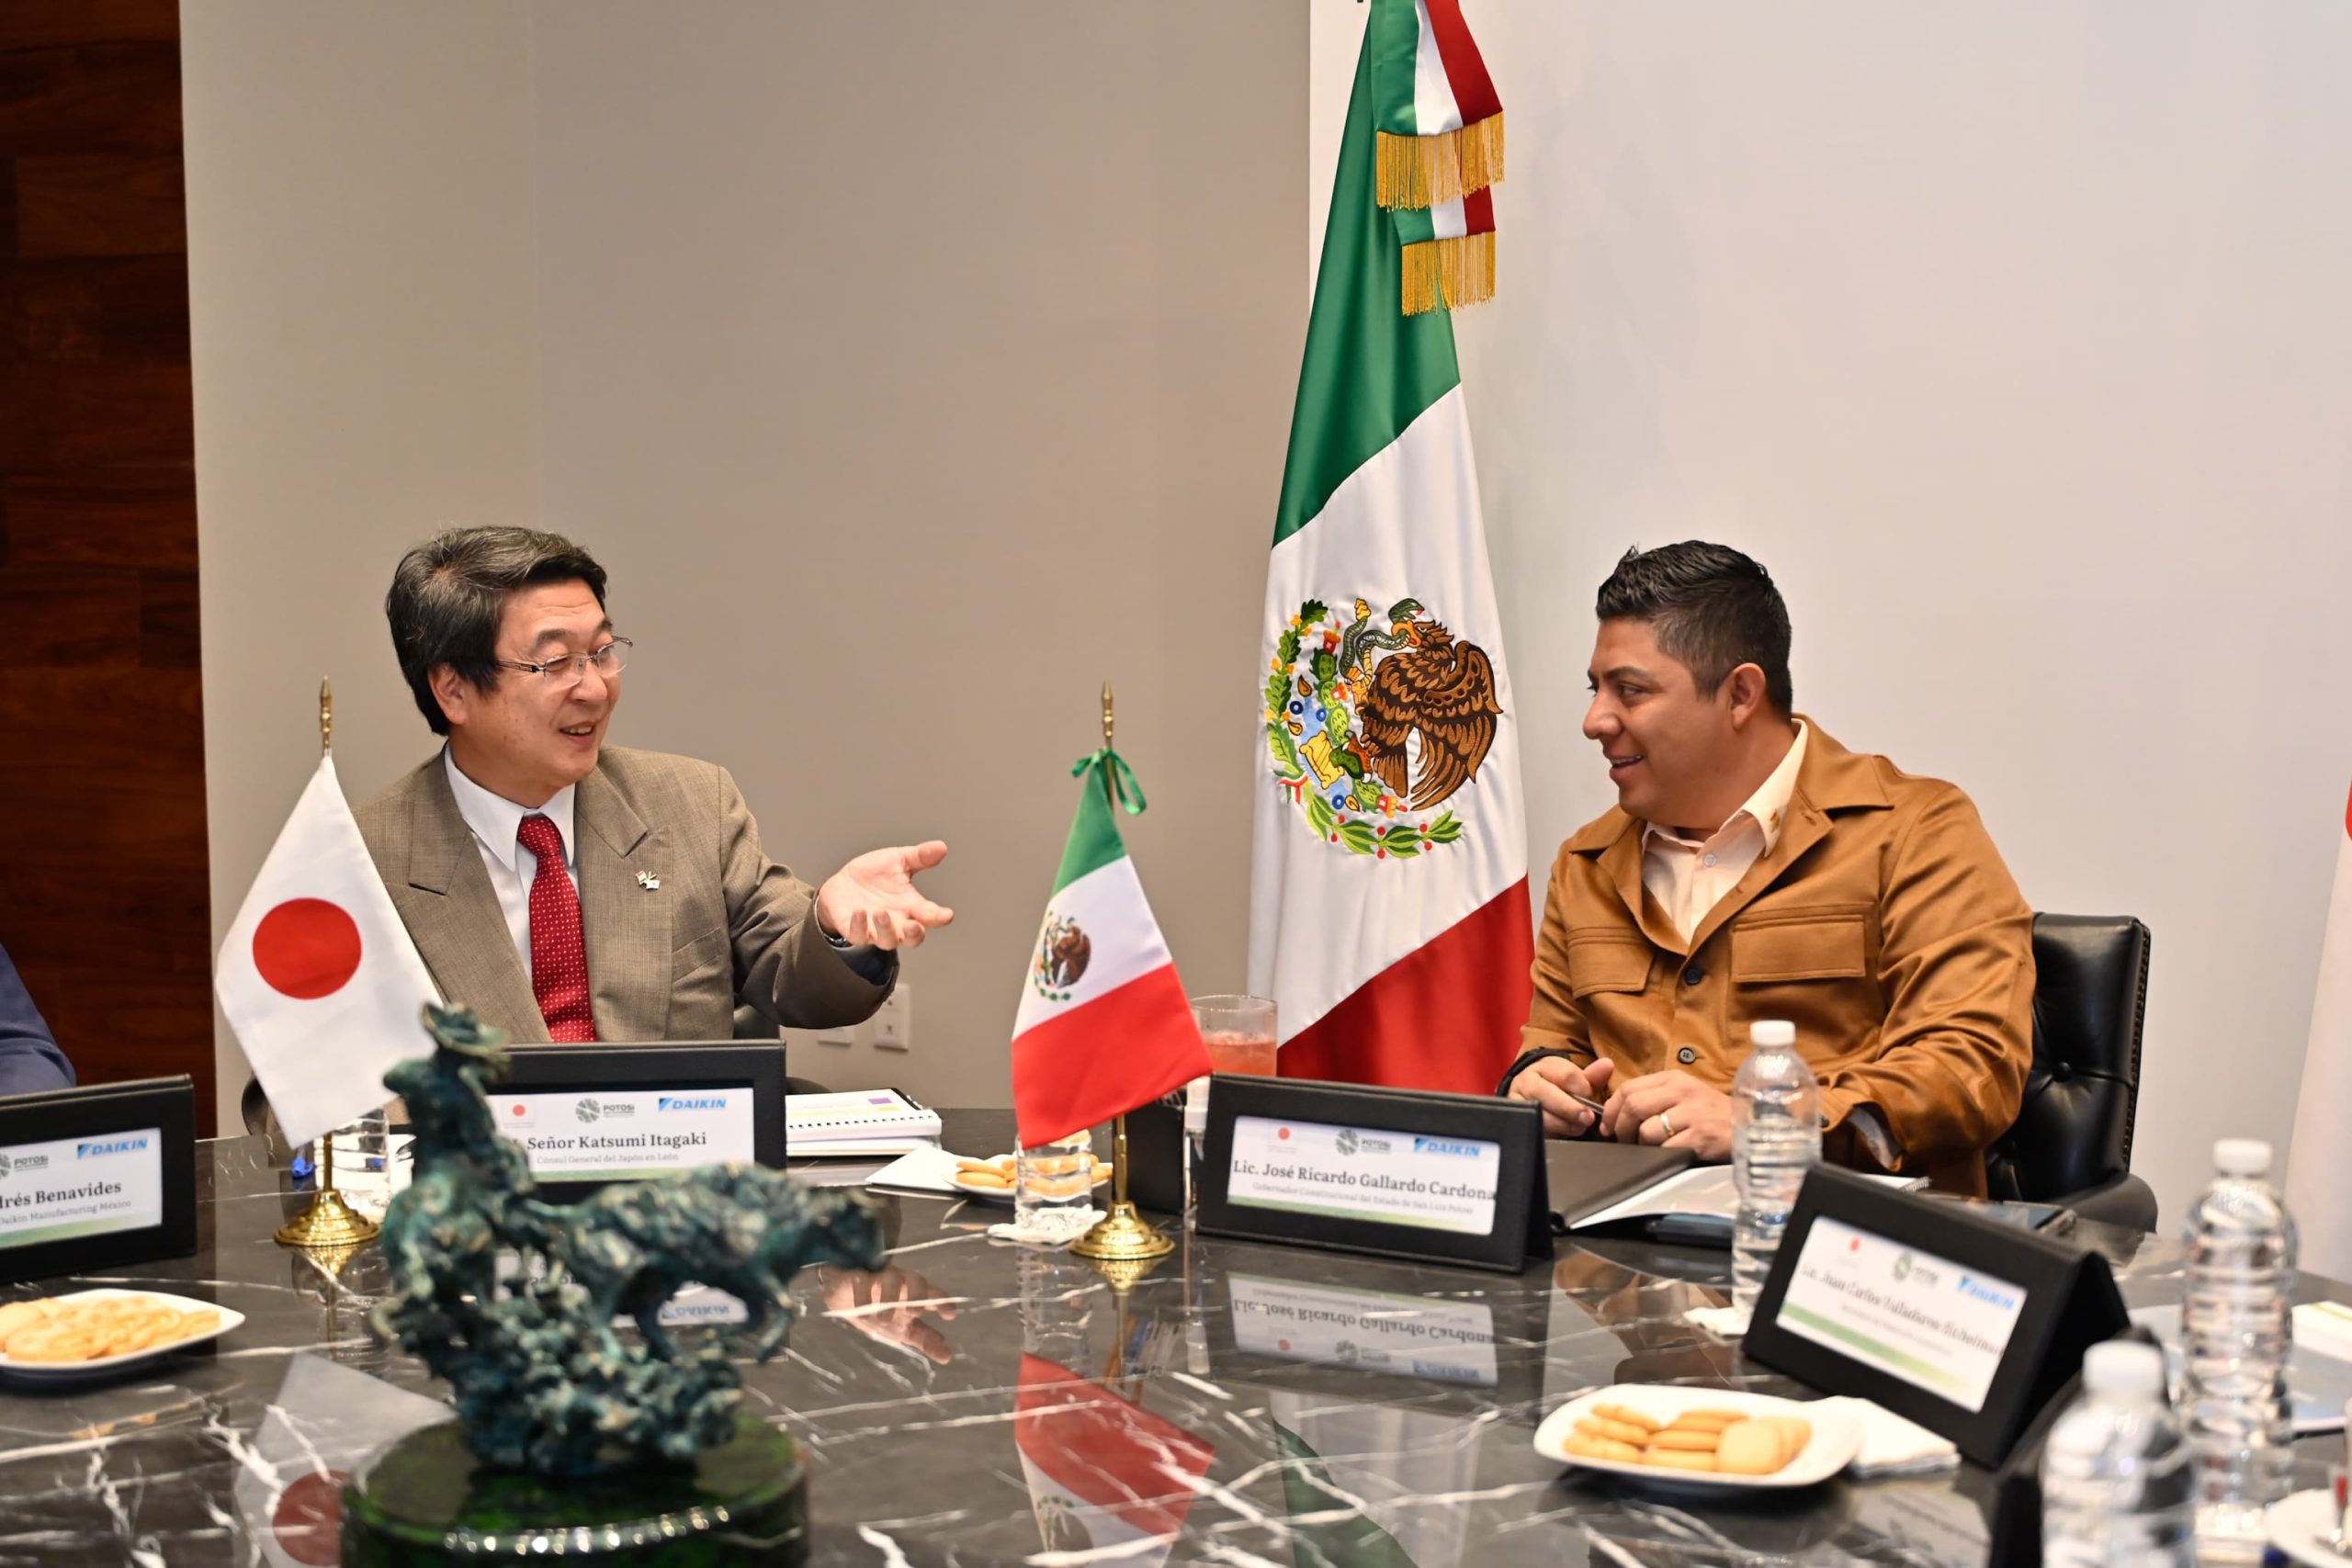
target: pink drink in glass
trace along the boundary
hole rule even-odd
[[[1238,1030],[1210,1030],[1202,1034],[1215,1072],[1273,1077],[1276,1073],[1277,1041],[1269,1033]]]

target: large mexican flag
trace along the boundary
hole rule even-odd
[[[1489,1092],[1515,1053],[1531,997],[1532,935],[1515,713],[1503,655],[1450,312],[1404,313],[1400,221],[1375,201],[1375,52],[1401,0],[1375,0],[1349,112],[1306,342],[1270,566],[1261,649],[1261,787],[1255,822],[1250,987],[1279,1001],[1283,1075],[1472,1092]]]
[[[1012,1088],[1020,1142],[1026,1146],[1046,1143],[1136,1108],[1212,1069],[1184,989],[1116,825],[1114,798],[1132,814],[1143,810],[1144,799],[1125,762],[1108,747],[1078,763],[1081,795],[1023,985],[1012,1038]]]

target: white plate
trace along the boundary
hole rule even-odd
[[[1014,1190],[1011,1187],[1001,1187],[967,1181],[961,1170],[949,1179],[958,1190],[971,1200],[1011,1207],[1014,1201]],[[1112,1169],[1108,1162],[1097,1162],[1093,1182],[1094,1188],[1099,1189],[1111,1179]]]
[[[2325,1544],[2336,1529],[2332,1493],[2323,1488],[2295,1494],[2269,1506],[2264,1513],[2268,1543],[2294,1562],[2323,1568],[2343,1568],[2351,1559],[2338,1554]]]
[[[1619,1385],[1589,1393],[1555,1410],[1540,1426],[1532,1440],[1537,1453],[1558,1462],[1618,1476],[1663,1490],[1712,1493],[1757,1490],[1784,1490],[1815,1484],[1840,1472],[1860,1451],[1860,1425],[1849,1411],[1739,1391],[1666,1385]],[[1700,1409],[1739,1411],[1750,1416],[1793,1416],[1808,1421],[1813,1434],[1805,1448],[1778,1472],[1755,1476],[1679,1471],[1570,1455],[1565,1446],[1577,1420],[1602,1404],[1623,1405],[1665,1426],[1683,1412]]]
[[[172,1343],[87,1360],[66,1362],[31,1362],[14,1360],[0,1352],[0,1373],[22,1382],[74,1382],[157,1359],[187,1348],[210,1341],[243,1325],[244,1314],[220,1304],[149,1290],[102,1288],[74,1292],[51,1299],[62,1303],[141,1297],[179,1311],[209,1311],[217,1314],[216,1327]]]

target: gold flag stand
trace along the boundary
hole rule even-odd
[[[1128,1144],[1125,1113],[1120,1114],[1114,1121],[1113,1175],[1113,1203],[1107,1216],[1069,1244],[1074,1256],[1116,1264],[1131,1264],[1160,1258],[1175,1250],[1172,1241],[1143,1219],[1128,1197]],[[1102,687],[1102,714],[1103,746],[1107,752],[1114,743],[1113,691],[1107,680]],[[1105,791],[1116,795],[1112,770],[1107,764],[1102,770]]]
[[[319,1155],[313,1197],[300,1213],[275,1232],[275,1239],[282,1246],[313,1250],[353,1247],[378,1236],[379,1225],[352,1209],[333,1183],[333,1134],[331,1130],[315,1141]],[[330,682],[322,679],[320,694],[320,728],[322,755],[332,750],[332,698]]]

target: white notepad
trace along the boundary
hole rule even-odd
[[[899,1140],[935,1139],[943,1129],[939,1116],[892,1088],[787,1096],[786,1111],[787,1154],[849,1153],[847,1148],[828,1149],[827,1145],[858,1145],[879,1153],[897,1153],[910,1145],[901,1142],[898,1149],[874,1147]]]

